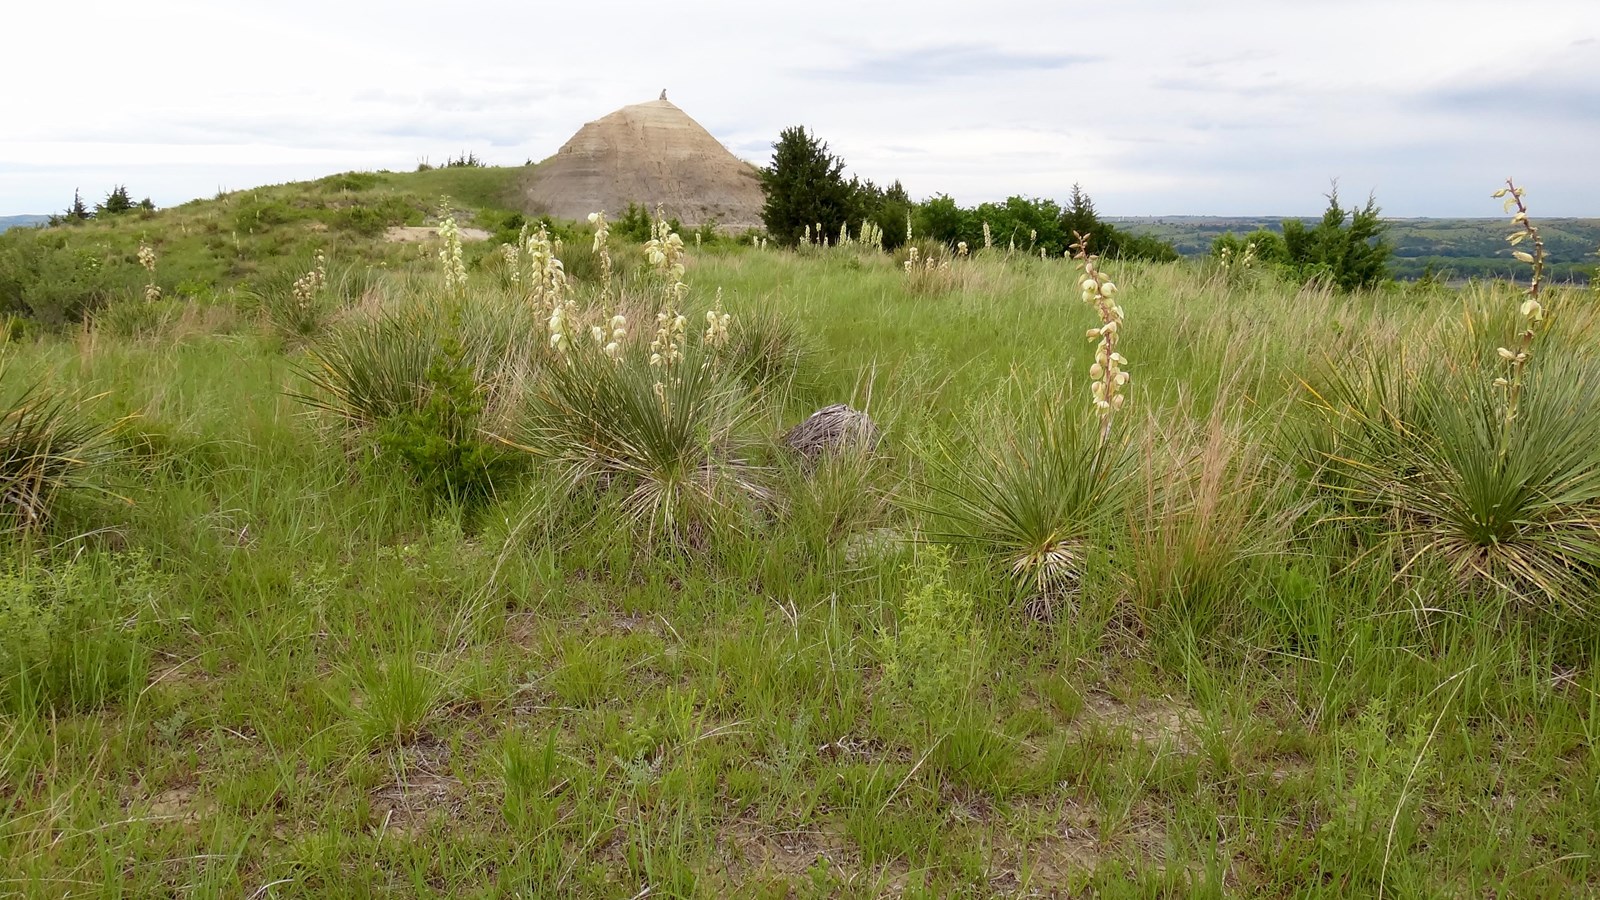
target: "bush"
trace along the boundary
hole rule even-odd
[[[484,407],[482,392],[458,339],[449,335],[437,347],[419,386],[422,401],[415,408],[403,410],[382,422],[376,435],[382,452],[397,457],[427,494],[457,503],[475,502],[492,496],[495,476],[507,466],[508,455],[480,435],[479,426]]]
[[[70,246],[63,235],[31,229],[15,229],[0,238],[0,313],[17,315],[51,326],[79,322],[119,294],[133,290],[142,282],[143,271],[133,266],[121,264],[99,252]]]
[[[943,550],[934,546],[924,548],[906,572],[912,583],[903,598],[898,625],[893,631],[885,630],[879,634],[880,653],[884,661],[884,681],[889,693],[937,724],[946,723],[970,698],[982,667],[982,639],[976,628],[972,595],[950,585],[950,560]]]
[[[353,192],[367,190],[377,186],[382,180],[378,174],[369,172],[348,172],[325,177],[315,182],[317,186],[328,192]]]

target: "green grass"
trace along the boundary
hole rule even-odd
[[[532,462],[467,510],[435,502],[328,413],[300,403],[322,344],[286,345],[266,322],[219,304],[174,307],[174,324],[126,338],[102,328],[39,336],[8,347],[15,372],[101,398],[90,414],[127,423],[94,491],[64,491],[44,533],[6,545],[0,613],[35,624],[0,678],[0,893],[28,896],[758,896],[1584,896],[1600,890],[1600,680],[1593,623],[1458,584],[1448,566],[1410,565],[1391,523],[1351,514],[1292,450],[1320,422],[1302,387],[1353,347],[1406,346],[1456,362],[1495,344],[1517,293],[1491,285],[1429,299],[1303,292],[1268,283],[1227,284],[1190,265],[1114,265],[1128,321],[1121,350],[1130,360],[1128,497],[1093,529],[1070,599],[1049,622],[1026,616],[988,554],[955,544],[944,567],[929,561],[939,463],[974,472],[1013,423],[1026,430],[1046,396],[1056,417],[1086,416],[1091,315],[1063,262],[974,260],[950,291],[910,291],[894,261],[847,252],[716,252],[690,259],[690,324],[719,287],[732,314],[781,316],[783,357],[747,391],[749,459],[765,490],[692,542],[649,542],[606,476],[571,491],[567,473]],[[866,407],[885,433],[874,457],[831,461],[812,474],[782,458],[772,437],[826,402]],[[468,320],[486,359],[533,352],[503,286],[479,271]],[[1593,319],[1554,303],[1552,342],[1576,366],[1595,366]],[[538,386],[478,363],[495,421],[518,422]],[[427,262],[379,279],[381,303],[397,309],[433,297]],[[473,202],[493,200],[494,171],[440,170],[424,174]],[[726,451],[710,434],[675,444],[673,460]],[[348,310],[324,334],[360,324]],[[1593,591],[1594,572],[1565,572]]]

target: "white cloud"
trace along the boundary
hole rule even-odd
[[[584,122],[668,88],[671,98],[740,154],[760,162],[781,128],[804,123],[866,178],[903,181],[915,196],[945,191],[968,203],[1018,194],[1059,197],[1080,181],[1105,213],[1315,213],[1331,176],[1353,195],[1374,189],[1387,212],[1402,215],[1494,215],[1499,208],[1484,196],[1505,174],[1517,174],[1544,215],[1600,215],[1600,193],[1588,157],[1600,143],[1600,13],[1591,0],[1525,3],[1509,21],[1502,5],[1473,0],[1140,2],[1088,5],[1039,2],[761,5],[708,2],[665,7],[629,3],[525,4],[491,1],[456,10],[422,2],[225,4],[192,0],[154,0],[138,6],[90,0],[69,4],[29,4],[9,13],[8,88],[0,97],[0,215],[64,208],[75,187],[94,197],[120,183],[165,205],[235,187],[359,168],[402,168],[465,150],[504,165],[547,156]]]

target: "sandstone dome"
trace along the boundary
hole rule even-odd
[[[689,227],[713,221],[733,231],[760,227],[764,197],[756,167],[735,157],[718,140],[664,96],[655,101],[627,106],[583,126],[551,157],[536,166],[525,187],[525,212],[581,221],[591,212],[603,210],[614,220],[633,202],[653,210],[659,205],[667,216]]]

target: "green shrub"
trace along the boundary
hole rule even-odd
[[[265,198],[256,193],[252,193],[240,202],[235,212],[233,225],[235,230],[243,234],[255,234],[304,217],[300,213],[283,201]]]
[[[950,584],[950,559],[940,547],[924,547],[906,573],[912,584],[903,597],[897,628],[879,634],[879,646],[884,665],[884,684],[891,696],[908,704],[937,724],[943,722],[965,704],[975,689],[983,658],[982,638],[976,629],[973,596]]]
[[[125,264],[103,252],[69,244],[64,235],[33,229],[15,229],[0,238],[0,314],[18,315],[51,326],[80,321],[114,297],[134,289],[143,282],[144,273],[135,266]]]
[[[478,501],[492,495],[495,477],[510,462],[505,452],[480,435],[479,427],[484,405],[482,392],[458,339],[447,335],[436,349],[419,386],[422,397],[420,405],[398,412],[380,423],[376,436],[382,452],[397,457],[427,493],[457,503]]]
[[[403,224],[403,217],[397,222],[391,222],[390,217],[386,216],[383,211],[373,206],[363,204],[343,207],[335,210],[329,218],[329,224],[336,229],[368,237],[374,237],[382,233],[392,224]]]
[[[369,172],[348,172],[325,177],[315,182],[317,186],[328,192],[351,192],[368,190],[379,185],[383,179],[378,174]]]

